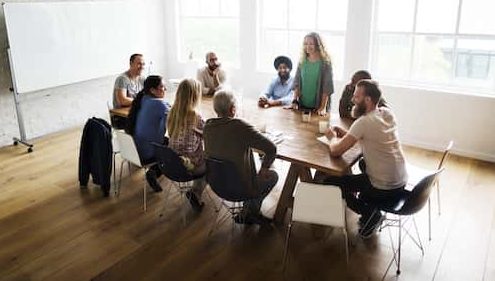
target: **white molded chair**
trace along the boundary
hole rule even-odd
[[[298,183],[294,192],[294,201],[292,215],[288,225],[283,261],[284,270],[287,262],[289,247],[289,240],[293,222],[302,222],[320,225],[337,227],[342,228],[345,240],[346,258],[347,264],[349,260],[348,238],[347,231],[346,204],[339,187],[335,186],[301,182]]]
[[[146,211],[146,188],[147,186],[146,173],[150,167],[157,163],[152,163],[144,165],[142,164],[139,156],[137,150],[134,140],[132,136],[122,131],[115,131],[117,139],[120,149],[120,154],[123,160],[121,164],[119,183],[116,193],[119,194],[120,192],[121,181],[124,162],[132,163],[136,166],[145,170],[144,176],[143,195],[143,210]]]
[[[407,184],[409,189],[413,187],[419,183],[422,179],[433,172],[435,170],[429,170],[413,165],[409,163],[406,163],[406,167],[409,179]],[[453,140],[451,140],[446,147],[442,155],[442,157],[437,167],[437,171],[438,170],[442,169],[447,160],[451,150],[454,144]],[[440,193],[439,180],[435,182],[437,193],[438,213],[440,216],[441,212]],[[428,216],[429,236],[429,240],[431,240],[431,206],[430,199],[428,199]]]

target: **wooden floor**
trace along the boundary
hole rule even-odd
[[[179,196],[172,191],[166,199],[165,193],[148,193],[148,212],[142,212],[142,172],[135,170],[124,179],[121,195],[103,199],[98,187],[90,185],[89,189],[79,190],[77,176],[80,128],[36,140],[34,152],[28,155],[23,147],[7,147],[0,149],[0,280],[254,280],[380,280],[392,256],[388,233],[386,229],[368,241],[358,240],[351,249],[350,265],[346,266],[343,236],[339,230],[300,224],[295,224],[291,241],[290,259],[286,271],[282,271],[282,256],[286,229],[282,226],[233,228],[230,219],[209,237],[208,232],[216,215],[211,201],[205,195],[206,209],[199,215],[194,215],[188,206],[181,203]],[[436,215],[437,204],[433,202],[433,239],[428,242],[425,210],[417,216],[421,235],[426,248],[424,257],[407,239],[404,245],[401,280],[495,280],[495,164],[453,156],[449,160],[441,181],[442,216]],[[437,153],[405,147],[406,155],[409,161],[426,168],[435,168],[441,155]],[[276,189],[262,206],[266,215],[272,215],[288,165],[277,160],[276,166],[282,176]],[[394,267],[384,279],[396,280]],[[355,234],[356,216],[351,214],[352,233]],[[186,223],[182,220],[183,212],[187,212]]]

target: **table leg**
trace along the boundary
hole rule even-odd
[[[286,211],[288,207],[290,207],[292,199],[292,195],[294,191],[300,172],[301,167],[295,163],[291,163],[283,188],[274,216],[274,222],[278,223],[282,223],[284,220]]]
[[[313,182],[313,178],[311,174],[310,168],[304,167],[300,167],[299,176],[299,177],[302,182],[309,182],[309,183]]]
[[[304,182],[312,182],[313,178],[312,178],[310,169],[306,167],[293,163],[291,163],[283,188],[277,207],[274,217],[274,221],[277,223],[283,223],[287,209],[293,206],[293,195],[296,184],[298,179]]]

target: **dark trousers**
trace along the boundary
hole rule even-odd
[[[269,170],[269,176],[265,178],[256,177],[257,182],[259,189],[259,198],[249,200],[244,202],[244,214],[255,215],[259,214],[263,199],[266,197],[276,184],[278,181],[278,174],[273,170]]]
[[[149,167],[149,171],[153,171],[155,174],[158,179],[162,174],[163,174],[159,167],[159,165],[158,163]],[[155,158],[152,158],[141,161],[144,166],[145,165],[155,162],[156,160]]]
[[[404,191],[404,189],[400,188],[389,190],[376,189],[371,183],[367,174],[363,172],[362,174],[354,175],[348,175],[339,177],[335,176],[326,176],[323,180],[322,178],[323,183],[339,186],[347,203],[348,207],[357,213],[362,215],[362,219],[367,220],[369,219],[375,210],[377,205],[390,205],[396,202],[400,198]]]

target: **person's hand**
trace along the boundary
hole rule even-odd
[[[261,96],[258,101],[258,106],[261,107],[265,107],[267,105],[268,101],[266,98],[267,97]]]
[[[315,112],[320,116],[326,116],[327,114],[327,113],[326,109],[322,109],[320,108]]]
[[[333,128],[328,128],[326,132],[325,131],[325,136],[330,140],[336,136],[336,133],[331,129]]]
[[[293,100],[291,104],[283,108],[286,109],[291,109],[298,110],[299,108],[299,102],[297,100]]]
[[[217,76],[219,74],[220,70],[220,64],[217,64],[216,68],[214,69],[212,73],[213,73],[214,76]]]
[[[333,126],[332,128],[334,132],[335,132],[337,137],[342,138],[347,132],[346,130],[338,126]]]
[[[262,166],[258,173],[258,177],[263,180],[269,180],[270,176],[269,170],[270,171],[268,168],[263,168]]]

